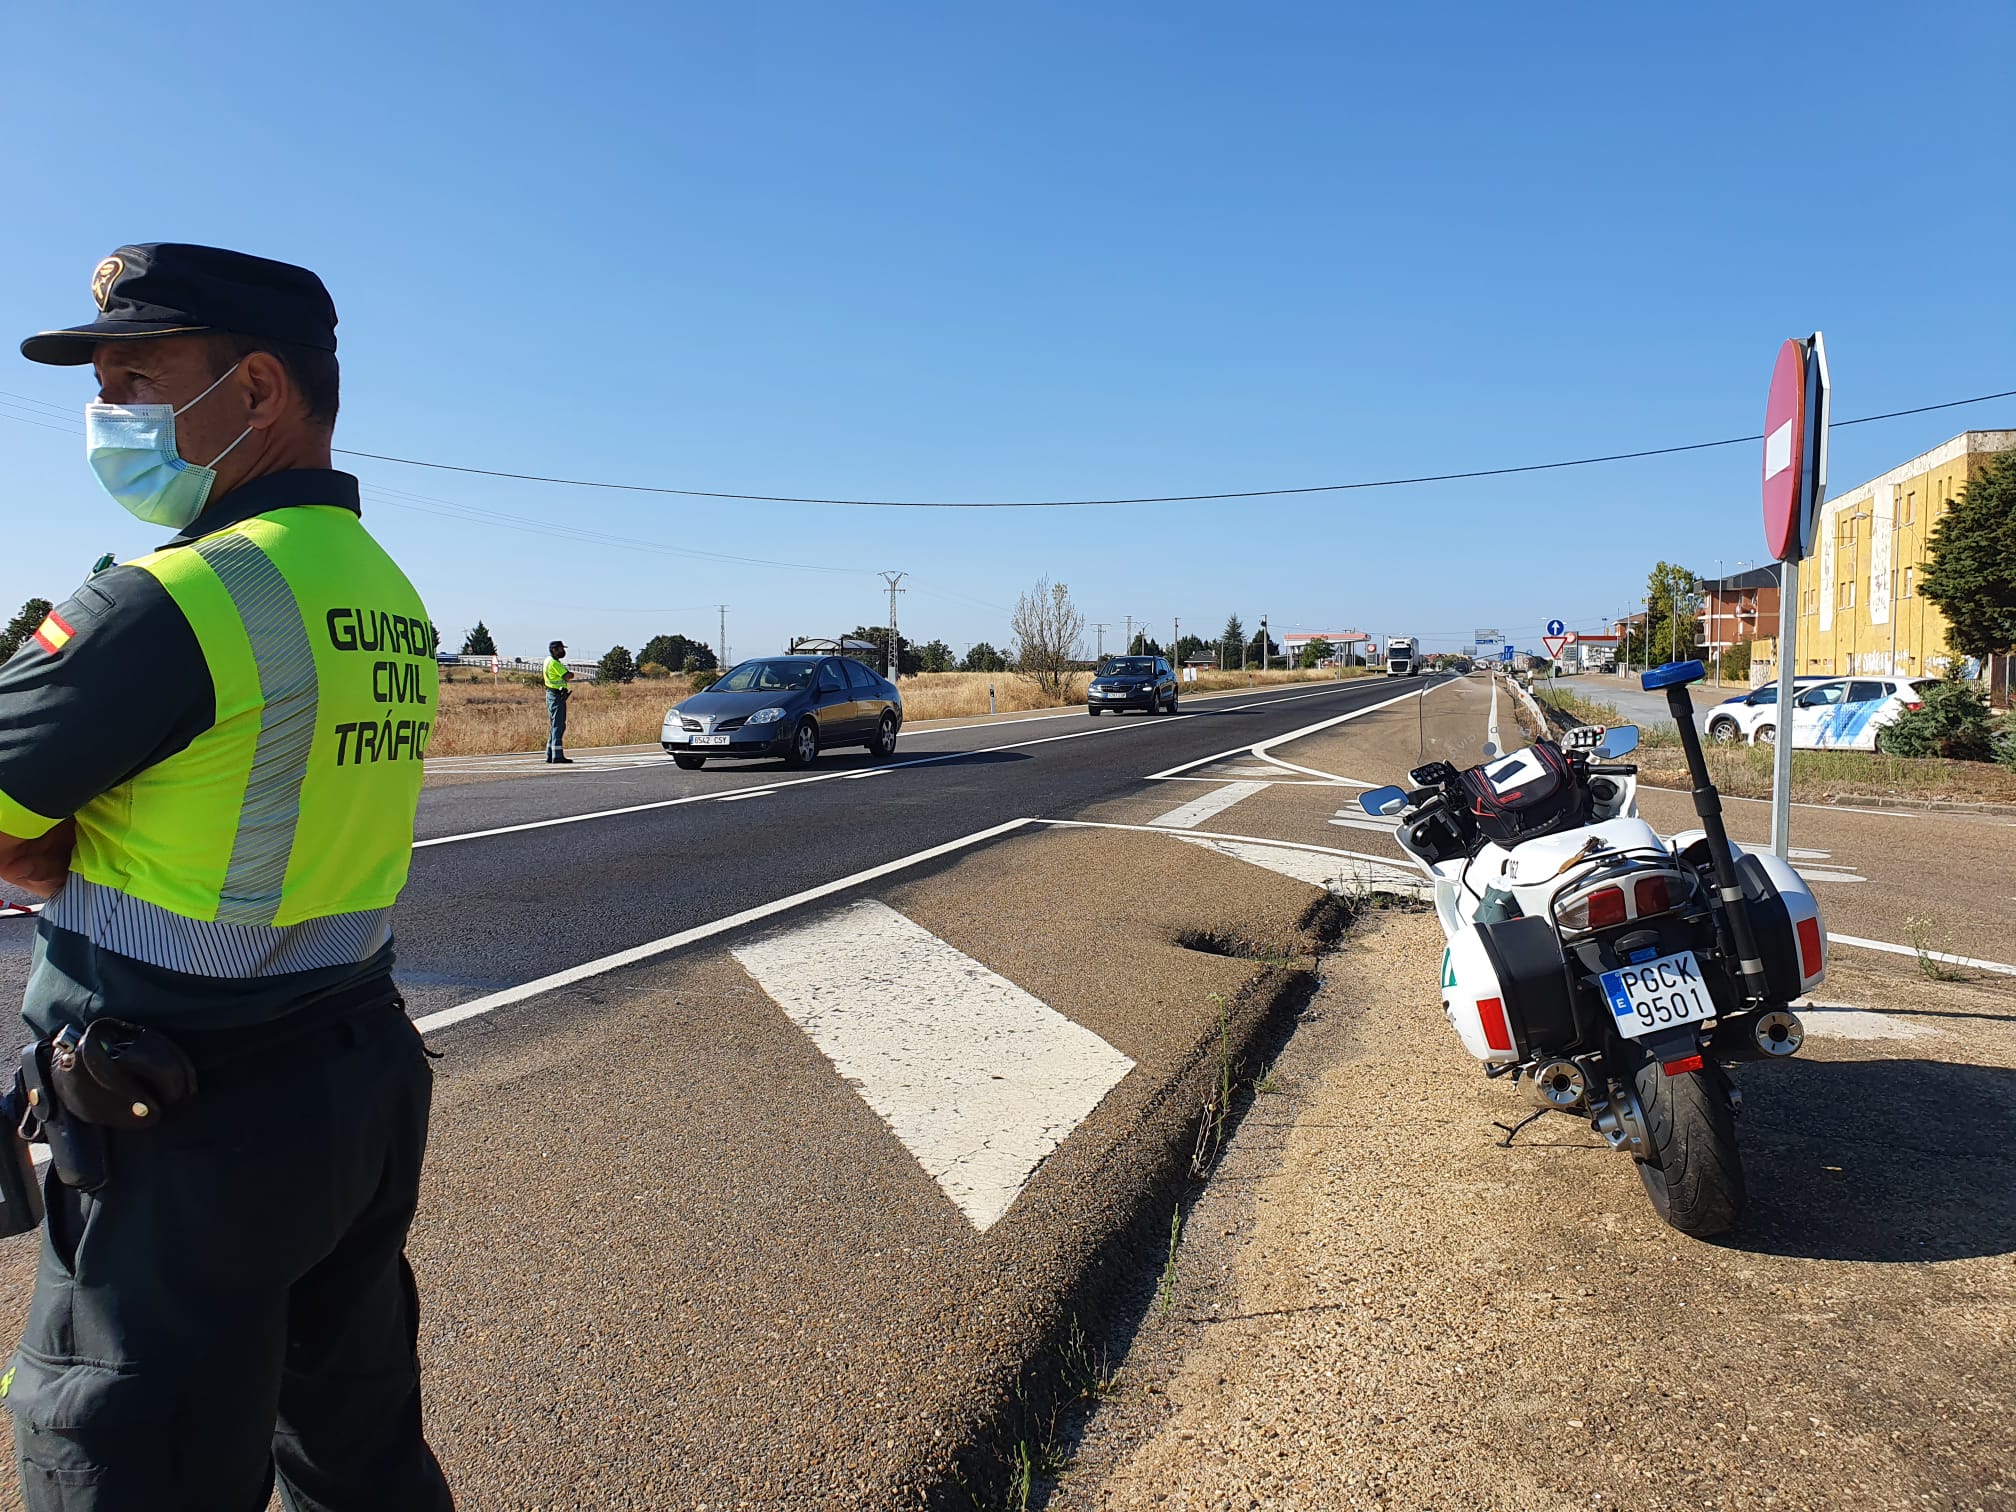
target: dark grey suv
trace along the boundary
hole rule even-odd
[[[1178,708],[1178,683],[1170,662],[1158,656],[1117,656],[1109,658],[1100,665],[1088,689],[1087,701],[1088,713],[1095,717],[1105,710],[1139,709],[1148,713],[1160,711],[1174,714]]]

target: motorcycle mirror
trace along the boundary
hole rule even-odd
[[[1614,760],[1637,749],[1640,742],[1640,729],[1634,725],[1619,725],[1609,729],[1596,749],[1596,754],[1606,760]]]
[[[1390,817],[1398,813],[1405,806],[1406,792],[1398,786],[1387,786],[1360,794],[1360,803],[1367,815],[1373,817]]]

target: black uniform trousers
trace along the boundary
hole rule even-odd
[[[264,1512],[277,1474],[283,1503],[298,1512],[445,1512],[454,1502],[421,1430],[417,1291],[404,1255],[426,1143],[432,1077],[417,1033],[396,1001],[320,1021],[249,1053],[197,1054],[199,1095],[156,1131],[109,1131],[111,1181],[94,1195],[45,1179],[47,1216],[29,1325],[0,1390],[15,1418],[17,1462],[27,1512]]]

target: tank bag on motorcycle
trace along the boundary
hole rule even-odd
[[[1533,838],[1586,823],[1590,796],[1561,748],[1552,741],[1542,740],[1493,762],[1464,771],[1460,778],[1465,799],[1484,837],[1507,848]]]

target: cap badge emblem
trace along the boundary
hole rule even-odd
[[[100,312],[107,310],[112,284],[124,270],[124,260],[117,256],[109,256],[95,268],[91,281],[91,293]]]

